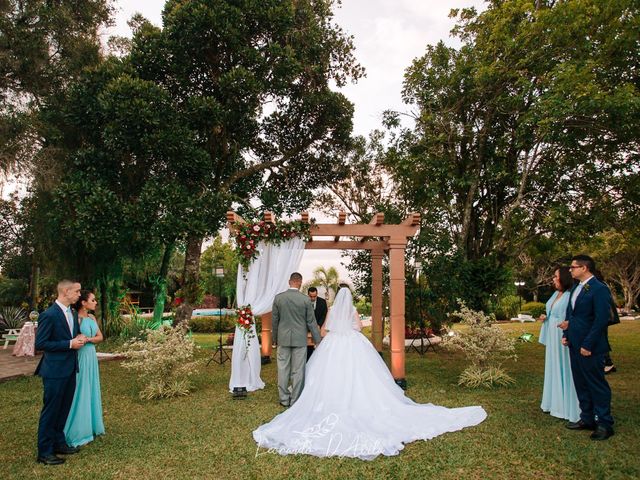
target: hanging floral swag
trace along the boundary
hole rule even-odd
[[[248,354],[251,339],[256,337],[251,327],[255,324],[255,319],[250,305],[246,305],[248,306],[241,307],[236,310],[237,314],[237,318],[236,323],[242,332],[246,344],[245,359]]]
[[[274,223],[270,223],[263,221],[249,222],[235,226],[235,240],[237,256],[245,271],[247,270],[251,262],[258,256],[257,246],[261,241],[268,243],[277,245],[287,240],[294,238],[301,238],[305,241],[311,241],[311,230],[314,224],[312,220],[309,224],[298,220],[292,221],[277,221]]]

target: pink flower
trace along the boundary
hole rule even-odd
[[[260,230],[260,226],[256,225],[255,226],[254,224],[253,229],[255,232],[259,232]]]

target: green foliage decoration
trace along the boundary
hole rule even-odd
[[[464,303],[460,301],[460,309],[450,315],[458,320],[469,329],[459,331],[454,336],[447,336],[443,346],[448,349],[462,352],[471,364],[461,373],[458,384],[470,387],[491,387],[495,385],[504,385],[515,382],[502,368],[502,363],[509,359],[518,359],[515,350],[515,339],[511,338],[501,329],[492,325],[495,319],[492,315],[488,315],[483,312],[470,309]]]
[[[147,330],[143,339],[136,339],[125,344],[123,353],[127,359],[121,364],[125,368],[130,369],[137,373],[141,389],[139,393],[141,399],[157,399],[188,395],[193,387],[188,377],[195,373],[199,362],[194,357],[197,347],[182,327],[174,328],[167,326],[163,326],[156,330]]]

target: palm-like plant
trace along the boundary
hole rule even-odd
[[[341,283],[345,282],[339,278],[339,274],[335,267],[323,268],[325,267],[317,267],[313,272],[313,278],[304,286],[309,287],[321,287],[325,289],[325,298],[328,302],[332,293],[335,298],[335,296]]]
[[[27,314],[25,310],[19,307],[12,307],[3,307],[0,311],[0,329],[17,329],[21,328],[27,319]]]

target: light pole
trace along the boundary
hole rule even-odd
[[[523,281],[515,281],[514,284],[516,287],[517,293],[519,297],[519,305],[520,311],[522,308],[522,302],[521,287],[525,285],[525,282]]]
[[[218,280],[218,289],[219,297],[218,301],[219,305],[219,319],[218,323],[219,337],[219,342],[214,352],[212,357],[207,364],[207,366],[213,361],[221,365],[231,359],[223,348],[222,333],[222,309],[221,305],[222,301],[222,280],[224,277],[225,272],[223,266],[216,266],[213,273]]]

